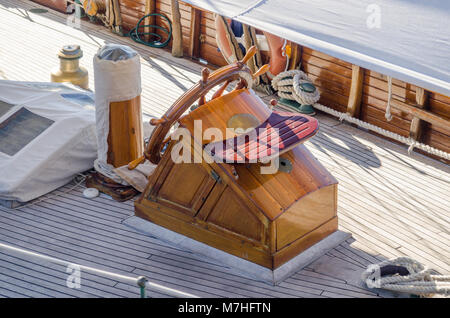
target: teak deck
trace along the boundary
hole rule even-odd
[[[320,128],[318,134],[305,145],[339,181],[338,212],[341,230],[352,233],[353,237],[276,287],[238,276],[230,269],[207,259],[176,248],[151,237],[140,234],[122,224],[123,220],[134,214],[133,202],[118,203],[103,195],[93,200],[85,199],[81,193],[83,189],[70,184],[46,196],[47,200],[16,210],[0,208],[0,242],[57,258],[131,276],[145,275],[155,282],[203,297],[376,297],[377,294],[360,287],[359,274],[367,265],[388,258],[403,255],[411,256],[445,274],[450,271],[449,195],[450,191],[450,167],[419,154],[407,155],[406,147],[399,146],[325,116],[319,115]],[[108,30],[83,22],[80,32],[65,25],[66,15],[51,11],[41,15],[29,13],[28,9],[41,6],[25,0],[0,0],[0,36],[1,40],[0,77],[4,79],[30,81],[48,81],[51,68],[57,64],[56,51],[64,44],[78,42],[84,51],[84,57],[81,62],[90,72],[90,87],[93,87],[92,58],[98,47],[106,41],[126,43],[139,51],[142,56],[143,110],[148,115],[161,116],[177,97],[199,79],[201,66],[182,59],[174,59],[164,51],[137,46],[128,39],[112,35]],[[65,266],[53,264],[0,248],[0,297],[139,297],[138,287],[133,284],[125,283],[97,274],[82,272],[82,289],[66,288],[67,275]],[[153,297],[166,296],[155,292],[148,292]]]

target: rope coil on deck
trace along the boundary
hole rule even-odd
[[[423,296],[426,295],[439,294],[450,295],[450,275],[438,275],[434,273],[435,272],[417,261],[407,257],[399,257],[397,258],[388,260],[375,264],[369,265],[367,269],[363,273],[361,277],[369,288],[380,288],[398,292],[410,293]],[[406,268],[409,274],[402,276],[397,274],[382,277],[380,274],[380,269],[388,265],[400,266]]]

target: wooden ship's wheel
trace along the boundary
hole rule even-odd
[[[135,214],[158,225],[239,257],[273,270],[337,230],[337,181],[312,155],[302,143],[317,132],[318,124],[314,118],[297,114],[272,112],[267,106],[248,86],[250,77],[256,77],[268,69],[266,65],[253,75],[245,63],[256,51],[253,47],[242,60],[209,73],[207,69],[203,70],[201,80],[178,99],[162,118],[150,121],[155,127],[145,151],[145,157],[157,165],[145,190],[135,204]],[[196,154],[210,159],[195,163],[174,163],[171,153],[178,141],[167,138],[170,129],[176,122],[191,133],[190,140],[184,140],[185,145],[190,145],[192,156]],[[197,119],[202,121],[201,133],[212,127],[220,130],[225,138],[211,142],[197,137],[194,133],[194,123]],[[260,173],[270,159],[279,159],[280,169],[271,174]],[[238,129],[250,131],[254,128],[257,141],[239,138]],[[273,127],[278,129],[276,147],[269,146],[265,151],[250,151],[268,146],[267,140],[273,138]],[[204,99],[208,91],[219,84],[223,84],[208,102]],[[239,81],[234,90],[224,95],[225,89],[229,83],[235,80]],[[219,152],[217,145],[227,145],[232,140],[235,146]],[[198,100],[198,107],[185,115],[186,110]],[[258,128],[268,128],[260,133]]]

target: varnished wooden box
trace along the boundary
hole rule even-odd
[[[172,140],[164,153],[143,194],[135,203],[135,214],[165,228],[267,268],[274,270],[337,230],[337,181],[301,143],[283,154],[280,158],[287,159],[291,164],[293,169],[289,172],[278,171],[274,174],[261,174],[259,163],[246,164],[208,163],[203,160],[201,163],[173,163],[170,153],[175,142]],[[180,119],[180,125],[193,132],[192,122],[197,119],[203,119],[203,129],[210,127],[225,127],[226,119],[243,112],[251,114],[263,122],[271,113],[251,90],[241,90],[216,98]],[[232,173],[231,165],[236,170],[238,178]],[[192,144],[199,141],[192,139]]]

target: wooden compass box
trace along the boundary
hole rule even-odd
[[[291,165],[290,171],[279,171],[273,174],[261,174],[261,163],[244,164],[208,163],[204,160],[200,163],[174,163],[169,153],[176,142],[172,141],[164,153],[143,194],[135,203],[135,215],[160,226],[215,248],[266,268],[274,270],[336,231],[338,227],[337,214],[337,181],[308,150],[303,144],[299,144],[279,156]],[[211,127],[225,128],[227,119],[234,115],[242,113],[251,114],[262,122],[268,118],[271,112],[253,91],[245,89],[235,91],[219,98],[214,99],[183,117],[179,120],[180,126],[189,129],[193,135],[193,120],[202,119],[204,129]],[[192,137],[192,144],[199,142]]]

